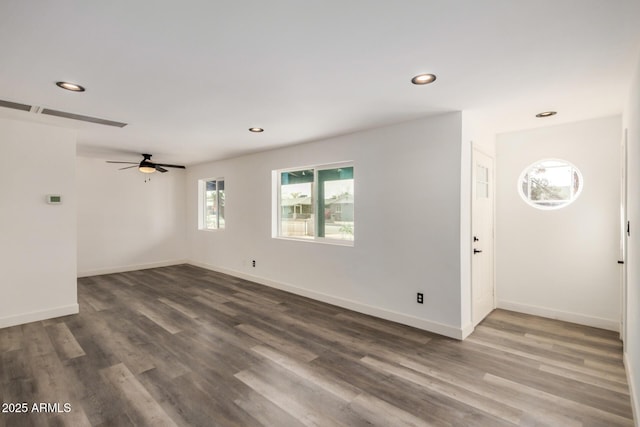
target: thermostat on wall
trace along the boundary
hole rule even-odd
[[[46,196],[47,200],[47,203],[50,204],[60,204],[62,203],[62,199],[61,195],[48,195]]]

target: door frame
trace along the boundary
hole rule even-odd
[[[621,298],[620,338],[623,343],[626,343],[627,337],[628,311],[628,304],[627,257],[628,239],[629,235],[628,224],[627,200],[628,196],[628,129],[624,128],[622,136],[620,158],[621,179],[620,186],[620,250],[619,261],[621,269],[620,274]]]
[[[491,234],[492,243],[491,247],[492,267],[491,285],[492,289],[492,309],[497,308],[496,300],[496,259],[495,255],[496,231],[496,166],[495,155],[491,154],[472,141],[471,148],[471,169],[470,173],[471,183],[471,223],[469,244],[468,249],[471,262],[470,266],[471,294],[471,321],[474,328],[480,322],[475,322],[474,317],[475,308],[474,299],[474,291],[473,256],[474,214],[473,207],[474,209],[475,184],[474,180],[475,174],[475,166],[476,152],[490,158],[493,164],[492,173],[490,177],[489,190],[492,197],[492,216],[491,220],[492,228],[492,236]]]

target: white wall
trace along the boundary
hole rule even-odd
[[[186,258],[186,216],[185,171],[174,169],[167,173],[155,173],[150,176],[142,174],[137,169],[117,170],[122,165],[108,164],[102,159],[77,157],[78,216],[78,276],[84,276],[147,268],[184,262]],[[149,183],[144,180],[150,177]]]
[[[623,120],[623,125],[627,130],[628,152],[628,202],[627,207],[628,219],[631,225],[631,233],[628,239],[628,249],[626,261],[628,278],[627,279],[627,340],[625,344],[625,360],[632,396],[632,402],[637,426],[640,415],[640,279],[640,239],[638,238],[640,230],[640,192],[637,185],[640,180],[640,62],[636,68],[629,94],[629,98]]]
[[[0,118],[0,327],[4,327],[78,312],[76,289],[76,239],[75,132],[59,128]],[[46,203],[46,194],[57,194],[63,197],[62,205],[50,205]]]
[[[619,147],[621,136],[621,118],[617,116],[500,135],[497,139],[496,214],[496,283],[497,303],[499,307],[615,330],[619,329],[620,309],[620,291],[618,258],[619,238]],[[522,171],[532,163],[543,158],[559,158],[571,162],[581,171],[584,181],[583,191],[577,200],[565,208],[545,211],[533,208],[524,202],[517,191],[517,182]]]
[[[192,167],[187,170],[189,258],[193,263],[382,317],[461,338],[460,216],[461,192],[461,113],[451,113],[421,120],[325,140]],[[343,161],[354,160],[356,206],[355,247],[350,247],[276,239],[272,238],[272,171],[277,169]],[[198,231],[197,226],[197,181],[209,177],[224,177],[226,194],[226,229],[222,231]],[[418,290],[424,293],[425,304],[415,303]],[[257,261],[255,269],[249,265],[252,259]]]

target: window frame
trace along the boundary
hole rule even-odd
[[[207,194],[206,196],[207,188],[207,183],[216,181],[216,194],[217,192],[216,200],[219,204],[221,190],[218,183],[222,181],[223,185],[222,193],[226,194],[225,179],[224,177],[218,177],[216,178],[207,178],[198,180],[198,229],[202,231],[213,232],[225,230],[226,226],[226,218],[223,217],[222,228],[220,225],[220,210],[218,206],[215,223],[215,228],[209,228],[207,225]]]
[[[355,195],[355,166],[353,161],[341,161],[341,162],[292,167],[274,170],[272,171],[273,183],[274,199],[273,217],[272,238],[304,242],[309,242],[345,246],[355,246],[355,233],[352,240],[328,238],[317,236],[318,232],[320,217],[319,213],[320,201],[317,196],[318,194],[318,177],[319,171],[343,168],[353,168],[354,182],[354,197]],[[313,180],[311,187],[311,194],[314,218],[314,236],[306,237],[286,236],[282,234],[282,173],[313,169]],[[354,201],[353,223],[356,223],[355,205]]]
[[[576,201],[584,189],[584,178],[579,168],[571,162],[564,159],[556,158],[542,158],[530,164],[520,173],[517,183],[517,189],[518,193],[525,203],[533,208],[545,211],[558,210],[567,207]],[[578,188],[575,192],[572,184],[570,187],[570,199],[558,200],[558,203],[549,205],[543,205],[535,201],[530,199],[531,191],[531,179],[528,180],[528,194],[525,194],[522,187],[525,176],[529,175],[529,173],[534,166],[541,164],[547,162],[554,162],[563,163],[563,166],[553,166],[556,167],[570,167],[572,171],[572,177],[574,172],[578,178]],[[553,203],[553,200],[542,201],[542,202]]]

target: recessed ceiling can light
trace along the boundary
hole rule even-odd
[[[66,90],[77,92],[84,92],[85,88],[79,85],[73,83],[60,81],[55,83],[57,86]]]
[[[435,81],[437,77],[433,74],[419,74],[412,78],[411,82],[416,85],[424,85],[429,84]]]
[[[255,133],[260,133],[264,131],[264,129],[262,128],[256,127],[252,127],[248,129],[250,130],[248,131]]]
[[[545,111],[547,112],[543,112],[536,114],[537,119],[538,118],[544,118],[556,115],[558,113],[555,111]]]

